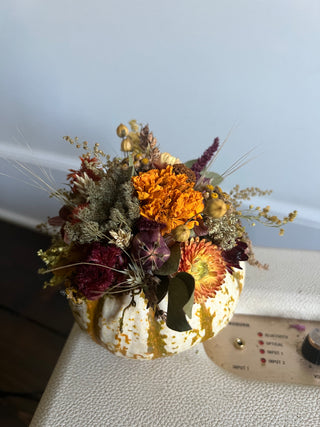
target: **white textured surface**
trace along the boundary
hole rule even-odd
[[[152,361],[127,360],[114,356],[90,340],[78,327],[74,327],[32,421],[31,427],[80,426],[248,426],[319,426],[320,388],[248,381],[236,377],[215,366],[206,355],[201,344],[179,355]],[[320,252],[279,250],[256,248],[256,255],[262,261],[270,264],[270,270],[266,272],[248,267],[246,285],[237,311],[255,314],[289,316],[320,320],[320,299],[319,294]]]

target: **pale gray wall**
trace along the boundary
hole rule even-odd
[[[65,180],[63,170],[76,165],[77,152],[60,138],[66,134],[101,143],[105,151],[116,154],[119,142],[115,134],[117,124],[134,118],[148,123],[160,142],[163,151],[169,151],[184,160],[196,157],[209,145],[215,136],[225,137],[232,128],[231,135],[215,165],[217,171],[222,172],[244,153],[255,147],[254,160],[230,177],[225,184],[227,189],[236,184],[274,189],[274,193],[267,202],[281,214],[297,207],[300,214],[296,225],[288,229],[287,237],[279,239],[275,230],[267,238],[264,230],[254,229],[255,244],[320,249],[320,178],[319,174],[320,102],[320,2],[316,0],[164,0],[160,2],[141,0],[76,1],[2,0],[0,7],[0,47],[1,57],[0,80],[0,153],[11,158],[51,167],[59,184]],[[8,163],[1,161],[0,170],[10,176],[1,178],[1,216],[31,225],[54,213],[58,206],[44,194],[15,179],[18,174]],[[31,145],[32,153],[25,147]]]

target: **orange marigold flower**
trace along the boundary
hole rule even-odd
[[[169,233],[179,225],[186,224],[191,230],[197,222],[197,218],[201,218],[200,214],[204,209],[202,193],[194,190],[194,183],[187,182],[188,178],[186,174],[173,174],[173,166],[168,166],[164,169],[153,169],[142,173],[132,178],[133,185],[137,192],[139,200],[141,201],[140,208],[140,214],[149,219],[165,225],[161,234]]]
[[[178,271],[186,272],[192,275],[195,280],[195,285],[194,298],[196,303],[203,303],[209,298],[214,297],[216,293],[220,288],[224,281],[226,273],[226,267],[219,248],[210,242],[204,239],[200,240],[198,237],[190,239],[190,241],[181,244],[181,258]]]

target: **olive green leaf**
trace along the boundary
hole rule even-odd
[[[191,319],[192,317],[192,310],[194,302],[194,297],[195,281],[193,276],[187,273],[183,272],[179,273],[177,274],[179,274],[179,278],[184,280],[182,281],[184,281],[190,296],[188,302],[183,306],[183,310],[186,315]]]
[[[210,184],[214,186],[219,184],[223,181],[223,177],[220,175],[214,172],[208,171],[204,171],[200,173],[202,174],[201,175],[206,178],[210,179]]]
[[[159,304],[163,298],[164,298],[168,291],[169,281],[169,277],[165,276],[159,276],[160,282],[157,286],[155,291],[157,299],[157,303]]]
[[[157,275],[165,276],[176,273],[178,269],[180,261],[181,255],[180,245],[179,243],[175,243],[170,249],[171,254],[169,258],[158,270],[153,273]]]
[[[194,299],[194,292],[195,282],[193,276],[184,272],[180,272],[175,277],[170,279],[168,290],[168,300],[167,319],[166,323],[169,328],[181,332],[192,329],[186,319],[186,314],[191,319],[192,311],[192,307]]]
[[[184,163],[185,166],[189,168],[191,168],[196,161],[198,160],[196,159],[192,159],[194,160],[190,160]]]

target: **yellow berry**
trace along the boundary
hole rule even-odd
[[[117,132],[117,134],[120,138],[124,138],[129,134],[129,130],[128,129],[125,125],[121,124],[117,127],[116,134]]]
[[[127,137],[128,138],[123,139],[121,143],[121,151],[126,152],[131,152],[133,148],[133,147],[132,143],[131,138]]]
[[[172,235],[175,240],[179,242],[184,242],[188,240],[190,236],[190,231],[186,225],[179,225],[179,226],[175,228],[172,232]]]
[[[209,199],[207,203],[205,211],[205,213],[209,216],[213,218],[221,218],[227,211],[227,206],[225,202],[221,199]]]

